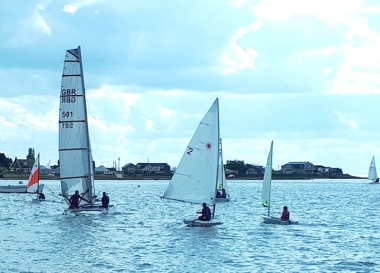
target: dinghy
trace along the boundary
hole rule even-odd
[[[64,210],[64,214],[71,212],[76,214],[81,213],[108,213],[108,211],[114,209],[115,205],[110,204],[108,208],[103,208],[100,203],[96,202],[94,175],[94,165],[92,157],[89,137],[85,89],[81,54],[80,47],[79,48],[67,50],[65,56],[62,79],[60,98],[59,123],[59,157],[61,188],[60,195],[64,197],[68,204],[71,196],[77,189],[82,199],[79,204],[79,208],[71,208]]]
[[[28,184],[26,185],[16,185],[0,186],[0,193],[31,193],[38,194],[43,192],[44,184],[40,184],[39,181],[39,170],[40,166],[39,159],[39,153],[34,163],[28,180]]]
[[[270,151],[268,157],[263,179],[262,190],[262,205],[267,208],[267,215],[263,215],[263,222],[269,224],[278,224],[283,225],[295,224],[299,223],[294,221],[288,220],[282,220],[281,218],[272,216],[270,213],[270,207],[271,185],[272,176],[273,146],[273,140],[271,143]]]
[[[375,157],[373,155],[373,157],[370,164],[368,174],[368,180],[371,180],[370,184],[379,184],[379,179],[377,175],[377,173],[375,161]]]
[[[216,202],[229,202],[230,200],[230,195],[227,187],[227,183],[223,161],[222,150],[222,139],[220,139],[220,153],[219,160],[220,160],[218,169],[219,175],[218,173],[217,191],[220,195],[219,197],[217,193],[216,199]]]
[[[162,198],[172,200],[190,203],[199,204],[205,203],[212,207],[212,217],[210,221],[204,221],[197,218],[184,219],[183,221],[187,226],[206,227],[214,226],[222,223],[214,218],[215,212],[216,186],[218,181],[220,160],[219,151],[219,108],[218,99],[216,99],[200,123],[186,149],[178,166],[175,171],[171,180]]]
[[[40,185],[40,155],[38,154],[37,158],[35,161],[30,174],[26,188],[27,193],[29,193],[36,194],[36,198],[31,201],[36,202],[45,201],[45,197],[43,193],[39,191]]]

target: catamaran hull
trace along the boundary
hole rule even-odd
[[[206,221],[200,220],[196,218],[197,219],[184,219],[183,221],[186,225],[194,227],[210,227],[222,224],[223,223],[214,219],[210,220],[211,221]]]
[[[114,205],[109,205],[108,209],[102,208],[101,205],[87,205],[80,207],[77,209],[65,209],[63,214],[66,215],[71,213],[76,214],[106,214],[117,211],[116,210],[116,204],[112,204]]]
[[[273,224],[286,225],[297,224],[299,223],[294,221],[288,220],[283,220],[279,218],[266,216],[263,216],[263,222],[269,224]]]
[[[215,201],[218,202],[229,202],[230,201],[230,197],[225,197],[227,198],[216,198]]]
[[[6,186],[0,186],[0,193],[27,193],[26,190],[27,185],[10,185]],[[43,192],[44,184],[40,184],[39,187],[39,192]]]

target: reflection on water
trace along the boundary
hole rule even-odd
[[[272,187],[271,212],[280,215],[282,206],[288,205],[292,219],[300,221],[298,225],[288,226],[262,224],[262,216],[267,210],[261,206],[261,181],[230,181],[229,186],[232,197],[230,203],[217,203],[216,216],[224,223],[220,226],[205,228],[186,227],[181,219],[194,216],[201,206],[160,199],[169,181],[97,181],[97,190],[108,192],[112,202],[117,203],[117,213],[106,215],[61,215],[67,204],[56,194],[60,187],[58,181],[43,181],[47,186],[45,192],[47,202],[32,203],[32,196],[21,194],[0,194],[2,201],[0,223],[0,272],[71,272],[74,267],[77,272],[357,272],[380,272],[380,264],[375,257],[380,257],[379,247],[380,185],[369,185],[366,180],[314,180],[310,181],[274,181]],[[0,181],[9,184],[15,181]]]

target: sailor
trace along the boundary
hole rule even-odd
[[[107,192],[103,192],[103,196],[101,200],[102,204],[102,206],[100,207],[104,208],[108,208],[110,199],[109,198],[106,193]]]
[[[222,193],[221,196],[222,198],[226,198],[227,197],[226,190],[224,189],[222,189]]]
[[[73,208],[77,208],[78,210],[79,206],[79,203],[82,198],[79,194],[79,191],[77,190],[76,189],[75,194],[72,195],[69,200],[70,206],[69,208],[71,209]]]
[[[199,220],[208,221],[212,220],[211,219],[211,211],[209,207],[208,207],[206,203],[203,203],[202,205],[203,207],[201,212],[197,212],[197,213],[201,213],[201,216],[198,217]]]
[[[45,200],[45,196],[42,192],[40,193],[39,194],[38,198],[42,200]]]
[[[285,206],[284,205],[283,210],[281,217],[281,220],[289,220],[290,218],[290,214],[288,210],[288,208],[289,207]]]

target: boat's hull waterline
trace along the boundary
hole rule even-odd
[[[7,186],[0,186],[0,193],[29,193],[26,191],[27,185],[9,185]],[[43,192],[44,184],[40,184],[39,187],[39,192]]]
[[[286,225],[297,224],[299,223],[291,220],[283,220],[280,218],[268,216],[263,216],[263,222],[267,224],[273,224]]]
[[[193,218],[191,219],[184,219],[183,221],[186,225],[194,227],[210,227],[222,224],[223,223],[214,219],[209,220],[211,221],[206,221],[200,220],[197,218]]]
[[[110,204],[108,209],[106,209],[100,206],[102,205],[86,205],[82,206],[77,209],[65,209],[63,213],[64,215],[73,214],[84,214],[82,213],[89,214],[107,214],[112,212],[112,213],[116,211],[116,204],[112,204],[111,206]]]
[[[217,198],[214,200],[218,203],[221,202],[219,203],[224,202],[229,202],[231,198],[229,197],[225,197],[227,198]]]

